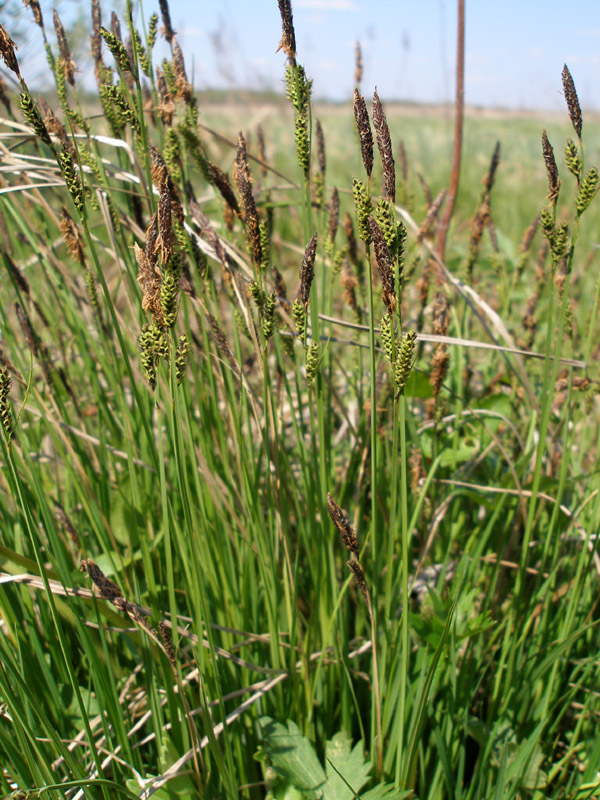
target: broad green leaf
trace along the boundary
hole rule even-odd
[[[273,770],[286,781],[295,787],[308,797],[320,798],[323,794],[323,788],[327,779],[324,771],[309,740],[303,736],[295,723],[288,720],[285,726],[267,717],[262,717],[259,721],[264,738],[263,749],[270,759]]]
[[[326,762],[327,782],[324,788],[324,797],[333,800],[351,800],[367,782],[371,766],[370,762],[365,761],[363,743],[359,742],[351,750],[351,740],[345,732],[340,732],[326,743]]]

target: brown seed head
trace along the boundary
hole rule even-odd
[[[310,300],[310,292],[312,283],[314,276],[314,263],[316,254],[317,242],[317,233],[315,233],[306,247],[305,252],[300,271],[300,299],[305,308],[307,308]]]
[[[209,161],[207,163],[207,170],[212,183],[218,190],[232,212],[239,217],[241,216],[241,211],[227,174],[221,170],[218,166]]]
[[[260,222],[252,189],[252,177],[249,169],[247,157],[246,141],[241,131],[238,138],[238,145],[236,157],[234,164],[233,176],[242,200],[242,217],[245,223],[253,260],[257,267],[261,264],[262,256],[262,250],[260,232]]]
[[[358,556],[359,548],[357,539],[346,514],[335,501],[330,493],[327,494],[327,506],[329,515],[337,530],[341,537],[342,541],[348,550]]]
[[[6,66],[20,78],[20,73],[17,59],[15,54],[15,50],[18,49],[17,45],[10,37],[4,27],[0,24],[0,55]]]
[[[487,192],[490,192],[493,186],[497,168],[499,164],[500,154],[500,142],[497,141],[491,160],[489,169],[483,181],[484,186]]]
[[[71,54],[63,26],[57,11],[53,9],[53,22],[57,38],[61,60],[61,65],[64,70],[65,78],[71,86],[75,86],[75,79],[74,77],[76,66],[72,58]]]
[[[282,36],[277,52],[282,49],[287,56],[289,63],[294,67],[296,62],[296,43],[291,4],[290,0],[278,0],[278,4],[282,21]]]
[[[393,203],[395,202],[395,164],[392,151],[390,132],[386,117],[376,89],[375,90],[373,100],[373,123],[378,147],[382,161],[383,171],[383,185],[385,197]]]
[[[159,0],[159,6],[163,23],[163,27],[162,32],[168,43],[171,43],[175,34],[171,24],[169,6],[167,0]]]
[[[61,219],[59,227],[69,253],[82,267],[86,267],[83,239],[79,231],[72,218],[64,206],[61,209]]]
[[[27,7],[31,8],[34,19],[34,21],[40,28],[44,28],[43,18],[41,8],[38,0],[23,0],[23,4]]]
[[[352,218],[348,211],[346,212],[344,218],[343,228],[347,239],[348,255],[351,262],[356,265],[358,262],[358,253]]]
[[[433,225],[438,215],[447,193],[447,189],[443,189],[429,206],[425,219],[419,229],[417,236],[417,241],[421,242],[431,233]]]
[[[396,307],[397,298],[395,288],[395,279],[394,272],[391,261],[391,256],[382,231],[373,217],[369,217],[369,226],[374,249],[377,266],[382,283],[383,290],[382,299],[390,315],[393,315]]]
[[[326,167],[326,157],[324,136],[320,120],[316,120],[317,161],[318,160],[319,171],[321,175],[325,175]]]
[[[21,271],[13,261],[11,257],[7,251],[2,251],[2,252],[7,268],[20,291],[26,296],[30,296],[30,288],[29,283]]]
[[[355,73],[354,78],[355,86],[359,87],[362,81],[363,75],[363,63],[361,47],[360,42],[357,41],[355,45]]]
[[[347,565],[353,574],[355,582],[362,595],[368,610],[371,607],[367,584],[363,569],[358,560],[349,560]]]
[[[339,211],[340,207],[339,194],[336,186],[334,187],[329,207],[329,232],[332,243],[335,239],[339,222]]]
[[[519,252],[524,253],[528,251],[530,247],[536,232],[539,225],[540,217],[539,212],[534,219],[526,229],[519,245]]]
[[[92,32],[90,36],[90,49],[95,62],[97,65],[102,61],[101,46],[102,38],[100,34],[100,29],[102,24],[101,13],[101,9],[99,0],[92,0],[91,6],[92,12]]]
[[[433,315],[433,321],[432,325],[434,335],[441,336],[447,335],[448,327],[448,300],[446,296],[443,292],[437,292],[434,298]]]
[[[172,96],[170,92],[163,72],[157,66],[156,71],[156,77],[159,100],[158,112],[160,117],[167,125],[171,125],[176,108]]]
[[[566,64],[565,63],[562,73],[562,78],[564,93],[570,119],[577,136],[581,139],[582,129],[582,112],[572,76]]]
[[[542,149],[548,177],[548,183],[549,187],[548,196],[551,205],[556,205],[559,193],[560,183],[556,161],[554,155],[553,149],[549,141],[545,129],[542,135]]]
[[[88,558],[81,561],[81,571],[87,573],[98,590],[101,597],[114,604],[117,599],[124,600],[123,595],[119,587],[113,581],[106,577],[102,571],[92,559]]]
[[[172,39],[173,62],[173,66],[176,82],[176,97],[188,104],[192,101],[192,87],[187,78],[183,54],[181,49],[176,39]]]
[[[363,165],[368,176],[371,177],[373,166],[373,140],[367,107],[364,98],[356,88],[354,91],[354,115],[359,135]]]

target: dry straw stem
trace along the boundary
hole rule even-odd
[[[373,123],[378,147],[382,161],[383,171],[383,181],[384,197],[394,203],[395,201],[395,164],[393,156],[391,140],[389,128],[382,104],[375,87],[373,102]]]
[[[310,292],[312,283],[314,276],[314,264],[316,253],[318,235],[315,233],[306,247],[300,271],[300,290],[299,294],[301,302],[306,309],[310,300]]]
[[[296,43],[291,4],[290,0],[278,0],[278,4],[282,21],[282,36],[277,51],[282,50],[287,55],[290,65],[295,66],[296,62]]]
[[[562,78],[564,93],[570,119],[574,129],[579,139],[581,139],[582,129],[582,115],[581,108],[572,76],[566,64],[565,63],[562,73]]]
[[[252,179],[248,165],[246,143],[244,136],[241,131],[239,134],[236,158],[234,164],[234,179],[237,185],[242,201],[242,215],[246,228],[253,260],[256,267],[260,266],[262,259],[262,252],[260,232],[260,223],[252,188]]]
[[[361,151],[361,156],[366,173],[370,177],[372,173],[373,165],[373,139],[367,107],[364,98],[357,88],[354,91],[354,114],[359,136]]]
[[[559,195],[560,183],[556,161],[554,156],[554,152],[545,130],[542,132],[542,150],[548,177],[548,198],[551,205],[555,206]]]
[[[397,300],[395,288],[395,283],[394,270],[392,266],[391,257],[384,235],[376,221],[370,216],[369,221],[370,234],[373,244],[378,271],[382,282],[383,292],[382,299],[390,315],[394,314]]]

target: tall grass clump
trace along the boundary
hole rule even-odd
[[[584,117],[568,67],[562,77],[571,132],[562,144],[544,130],[530,171],[546,170],[547,186],[519,221],[517,239],[503,213],[500,144],[480,163],[465,155],[462,205],[458,187],[462,127],[457,135],[448,213],[448,174],[431,182],[401,137],[394,111],[362,86],[362,56],[358,44],[353,105],[336,132],[311,97],[312,81],[299,61],[290,0],[280,0],[287,137],[268,124],[248,131],[244,114],[223,132],[204,124],[202,101],[193,89],[165,0],[147,21],[128,2],[123,19],[92,1],[90,40],[96,91],[82,85],[58,12],[49,33],[37,0],[28,0],[57,87],[52,102],[33,94],[10,33],[0,26],[3,116],[0,120],[0,788],[3,797],[278,798],[580,798],[600,796],[597,680],[599,528],[597,324],[600,285],[594,264],[598,173],[584,145]],[[168,55],[158,64],[153,49],[161,37]],[[333,168],[341,145],[346,169]]]

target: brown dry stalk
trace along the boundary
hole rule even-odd
[[[359,87],[362,81],[363,75],[363,65],[362,52],[360,42],[357,41],[355,45],[355,69],[354,82],[356,87]]]
[[[347,550],[358,556],[359,550],[358,541],[346,514],[335,501],[329,492],[327,495],[327,506],[329,515],[337,530]]]
[[[574,129],[579,139],[581,139],[582,129],[582,116],[580,104],[572,76],[566,64],[565,63],[562,73],[562,78],[564,93],[570,119]]]
[[[175,31],[173,29],[171,23],[169,7],[167,0],[159,0],[159,7],[163,24],[162,32],[167,42],[171,43],[175,35]]]
[[[391,256],[382,231],[376,221],[371,216],[369,219],[369,227],[373,244],[378,271],[381,279],[383,288],[382,299],[390,315],[394,314],[397,300],[395,288],[395,282],[394,271],[391,260]]]
[[[542,137],[542,150],[548,177],[548,198],[551,205],[555,206],[559,195],[560,183],[560,179],[558,174],[558,170],[553,149],[550,143],[545,130],[543,130]]]
[[[256,267],[260,266],[262,259],[262,250],[260,232],[260,222],[252,189],[252,179],[248,164],[247,156],[246,141],[241,131],[239,134],[236,158],[234,164],[233,176],[242,200],[242,217],[245,224],[253,260]]]
[[[354,91],[354,114],[359,136],[361,151],[361,156],[366,173],[370,177],[372,173],[373,165],[373,139],[367,107],[364,98],[357,88]]]
[[[307,245],[305,251],[300,272],[300,289],[299,293],[300,299],[305,308],[307,308],[310,300],[310,292],[312,283],[314,276],[314,264],[316,253],[317,243],[318,237],[316,232]]]
[[[465,0],[458,0],[457,50],[456,69],[455,131],[454,137],[453,160],[448,192],[448,199],[443,212],[438,229],[435,251],[440,260],[444,260],[447,235],[455,204],[459,186],[462,149],[464,114],[464,73],[465,51]]]
[[[375,131],[376,139],[382,162],[383,170],[383,192],[386,199],[390,200],[391,203],[395,203],[395,164],[393,156],[390,132],[386,117],[376,87],[375,89],[372,108],[373,116],[373,124]]]
[[[296,43],[291,4],[290,0],[278,0],[278,4],[282,21],[282,36],[277,51],[282,50],[287,55],[290,65],[295,66],[296,62]]]
[[[61,209],[61,218],[59,227],[69,253],[82,267],[86,267],[83,238],[72,218],[64,206]]]

